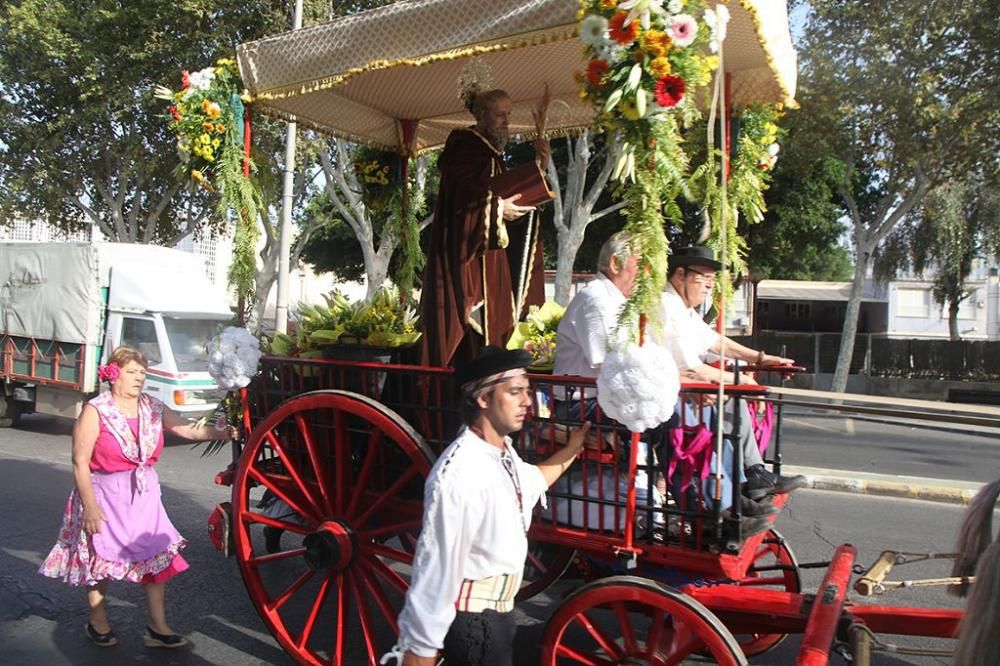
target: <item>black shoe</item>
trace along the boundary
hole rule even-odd
[[[143,636],[143,640],[146,647],[159,647],[171,649],[181,647],[187,645],[188,641],[183,637],[177,634],[164,635],[156,632],[147,626],[147,634]]]
[[[265,542],[265,549],[267,553],[272,554],[282,551],[280,542],[283,531],[282,529],[269,526],[264,526],[263,531]]]
[[[764,517],[776,514],[781,509],[770,503],[770,497],[766,496],[759,502],[741,496],[740,509],[742,517]]]
[[[776,475],[766,469],[764,465],[758,464],[745,470],[747,479],[742,488],[743,494],[752,500],[759,500],[768,495],[785,494],[807,485],[807,479],[804,475],[786,476]]]
[[[86,636],[96,645],[102,647],[110,647],[118,644],[118,640],[112,630],[105,633],[101,633],[97,632],[89,621],[88,622],[85,628]]]

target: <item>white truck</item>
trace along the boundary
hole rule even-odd
[[[174,410],[194,416],[212,410],[224,394],[207,373],[207,345],[214,335],[235,318],[223,292],[205,277],[203,258],[180,250],[148,245],[113,243],[38,243],[6,242],[0,246],[0,428],[16,425],[21,415],[34,412],[76,418],[84,402],[99,391],[97,368],[117,345],[125,344],[140,350],[150,362],[145,390]]]

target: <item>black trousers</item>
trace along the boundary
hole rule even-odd
[[[501,613],[491,610],[486,610],[480,613],[458,611],[445,638],[443,654],[445,666],[513,666],[513,644],[516,631],[514,612]]]

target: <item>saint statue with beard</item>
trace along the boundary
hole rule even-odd
[[[541,304],[544,299],[544,278],[540,242],[533,238],[508,252],[510,240],[506,224],[525,216],[533,208],[516,205],[518,196],[504,200],[490,190],[491,178],[504,170],[503,154],[509,138],[508,123],[512,105],[509,95],[501,89],[478,93],[470,99],[469,109],[476,118],[476,126],[451,131],[439,160],[440,186],[433,220],[421,295],[421,318],[424,334],[421,339],[421,364],[433,366],[450,366],[474,359],[480,348],[488,344],[504,348],[521,313],[516,313],[511,266],[527,266],[528,275],[522,281],[527,295],[522,306],[525,312],[529,304]],[[536,158],[543,169],[547,166],[550,151],[548,142],[542,138],[534,143]],[[527,250],[530,256],[523,260],[521,254]]]

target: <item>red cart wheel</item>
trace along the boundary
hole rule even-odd
[[[801,593],[801,578],[797,560],[793,552],[779,532],[771,530],[758,548],[751,566],[745,578],[732,582],[736,585],[771,588],[793,593]],[[755,634],[737,634],[736,638],[748,658],[770,651],[786,638],[788,634]]]
[[[565,573],[573,559],[575,553],[575,549],[560,545],[528,539],[528,552],[521,587],[514,601],[519,602],[528,600],[544,591]]]
[[[287,400],[254,429],[237,467],[233,488],[235,551],[244,581],[257,611],[282,647],[300,663],[321,665],[375,664],[397,637],[396,617],[407,589],[412,555],[398,541],[421,528],[423,483],[430,470],[432,455],[421,438],[400,416],[370,398],[344,391],[318,391]],[[279,500],[280,511],[260,509],[251,494],[262,489]],[[347,636],[363,637],[363,647],[347,647]],[[271,553],[265,547],[264,527],[272,528]]]
[[[709,610],[689,596],[650,580],[631,576],[616,576],[595,581],[581,588],[566,599],[547,623],[543,641],[541,664],[547,666],[582,664],[589,666],[612,666],[618,664],[661,666],[672,666],[701,651],[709,653],[716,664],[731,666],[748,664],[740,646],[722,623]]]

